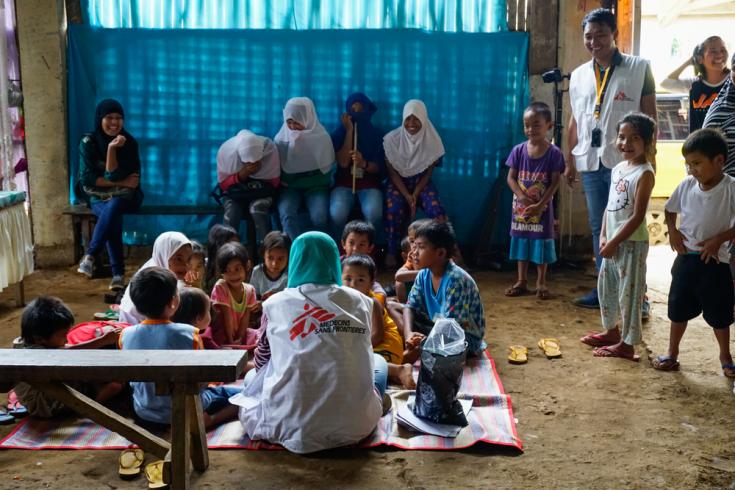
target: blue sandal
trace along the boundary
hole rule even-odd
[[[726,377],[731,379],[735,379],[735,364],[731,363],[729,364],[723,364],[721,365],[723,372],[723,373]]]
[[[658,370],[665,371],[678,371],[680,366],[680,365],[677,359],[667,355],[660,355],[653,360],[652,363],[653,368]]]
[[[0,425],[4,425],[9,424],[15,422],[15,417],[7,413],[7,412],[4,408],[0,407]]]

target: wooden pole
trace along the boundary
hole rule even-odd
[[[355,194],[356,192],[356,180],[357,166],[356,161],[353,156],[352,167],[352,193]],[[358,140],[358,129],[357,124],[355,121],[353,124],[353,151],[357,152],[358,148],[357,144]]]

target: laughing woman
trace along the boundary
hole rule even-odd
[[[97,219],[93,234],[85,254],[79,265],[78,272],[92,278],[94,257],[104,245],[107,249],[113,274],[110,289],[122,289],[124,285],[124,264],[122,234],[123,230],[123,214],[136,212],[144,198],[139,184],[141,167],[137,140],[124,129],[124,111],[120,103],[112,99],[107,99],[100,102],[96,108],[94,132],[83,136],[79,145],[80,163],[78,191],[87,197],[91,208]]]

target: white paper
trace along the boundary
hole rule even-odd
[[[412,408],[415,402],[415,396],[410,396],[408,402],[399,409],[396,415],[399,424],[411,430],[418,432],[444,437],[455,438],[460,432],[463,427],[452,425],[435,423],[418,417],[413,413]],[[466,417],[469,413],[472,406],[472,399],[459,399]]]
[[[250,409],[256,406],[259,402],[259,400],[253,397],[243,395],[242,393],[238,393],[229,398],[229,402],[234,405],[240,406],[246,409]]]

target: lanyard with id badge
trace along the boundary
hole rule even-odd
[[[602,131],[600,127],[601,105],[608,87],[609,79],[614,69],[614,65],[609,66],[605,71],[604,76],[601,77],[600,71],[596,62],[593,62],[593,68],[595,73],[596,85],[596,100],[594,109],[595,127],[591,133],[591,148],[598,148],[602,146]]]

